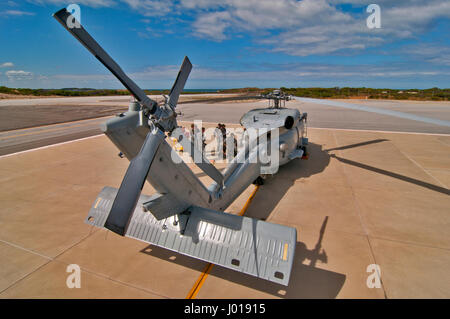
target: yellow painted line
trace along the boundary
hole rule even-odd
[[[209,263],[205,268],[202,273],[197,280],[194,285],[189,292],[186,298],[187,299],[195,299],[195,298],[199,291],[201,287],[205,281],[209,273],[213,267],[213,264]]]
[[[285,242],[283,256],[283,260],[285,261],[287,260],[288,244],[286,243]]]
[[[238,215],[241,216],[243,216],[248,208],[256,193],[259,188],[258,184],[257,186],[256,184],[255,187],[252,193],[248,199],[247,200],[244,206],[241,210]]]
[[[190,290],[186,298],[187,299],[195,299],[195,298],[200,290],[205,281],[214,265],[212,263],[208,263],[208,264],[205,268],[202,273],[196,281],[193,286]],[[260,186],[256,185],[252,193],[241,210],[238,214],[239,216],[243,216],[248,208],[256,193]]]
[[[96,209],[98,205],[102,199],[103,198],[99,197],[94,207]]]

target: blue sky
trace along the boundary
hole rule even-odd
[[[194,66],[185,88],[281,87],[329,87],[340,86],[390,88],[450,88],[450,1],[446,0],[373,0],[369,1],[357,0],[221,0],[79,0],[74,2],[55,0],[1,0],[0,5],[0,85],[13,87],[50,88],[75,87],[122,88],[121,84],[80,44],[52,18],[51,14],[73,2],[81,7],[81,22],[86,29],[142,88],[151,89],[170,88],[185,54],[189,57]],[[369,29],[366,24],[368,4],[375,2],[381,9],[381,29]]]

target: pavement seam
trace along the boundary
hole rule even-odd
[[[16,244],[6,241],[2,239],[0,239],[0,243],[1,242],[5,244],[19,249],[44,258],[47,259],[51,260],[52,258],[48,256],[44,255],[32,250],[28,249]]]
[[[408,155],[401,150],[400,149],[396,144],[392,142],[392,143],[397,150],[417,167],[422,170],[430,177],[440,185],[443,187],[448,189],[448,187],[439,180],[432,175],[421,165],[413,159]]]
[[[448,251],[450,252],[450,248],[447,248],[434,246],[412,242],[405,241],[394,239],[387,238],[370,235],[372,236],[370,237],[374,239],[388,241],[402,244],[407,245],[419,247],[424,248],[437,249],[441,250]]]
[[[45,259],[47,259],[47,261],[40,265],[38,267],[19,278],[2,290],[0,291],[0,295],[4,292],[18,283],[33,273],[37,271],[52,261],[51,257],[44,255],[43,255],[32,250],[30,250],[20,246],[1,239],[0,238],[0,242],[1,242],[12,247],[16,248],[41,257]]]
[[[33,274],[39,270],[53,261],[56,262],[69,265],[69,263],[56,259],[60,256],[66,252],[82,242],[93,234],[96,230],[92,232],[92,228],[88,235],[87,235],[69,247],[53,257],[46,256],[18,245],[5,241],[0,239],[0,242],[2,242],[13,247],[20,249],[47,259],[47,261],[32,271],[26,274],[20,278],[15,281],[7,287],[0,291],[0,295],[20,282]],[[130,287],[136,289],[161,297],[169,299],[169,297],[152,291],[147,289],[132,285],[95,272],[82,267],[79,268],[92,275],[108,280]]]
[[[450,147],[450,144],[446,143],[446,142],[439,139],[437,139],[437,141],[448,147]]]
[[[112,278],[109,276],[103,275],[101,274],[80,266],[81,269],[93,275],[109,280],[137,289],[154,294],[155,295],[169,299],[169,297],[147,289],[129,284]],[[88,234],[77,242],[72,245],[54,257],[51,261],[60,262],[58,263],[68,264],[69,263],[56,259],[60,256],[71,249],[80,244],[85,240],[95,233],[96,232],[101,230],[97,229],[93,226],[92,225],[89,234]],[[109,231],[105,232],[109,234]]]
[[[361,225],[365,233],[366,240],[367,240],[370,252],[370,253],[375,264],[378,265],[373,249],[372,245],[370,241],[369,233],[363,219],[361,207],[358,201],[354,192],[354,189],[352,185],[349,181],[347,173],[345,171],[345,167],[342,163],[338,161],[341,168],[346,181],[346,182],[351,190],[353,200],[357,213],[358,213]],[[388,299],[384,282],[380,273],[378,273],[378,275],[383,291],[385,300],[386,299]],[[334,131],[332,131],[336,145],[336,147],[338,147],[338,143],[336,135]],[[341,150],[336,150],[336,152],[339,152],[342,157]]]
[[[169,299],[169,297],[163,295],[144,288],[139,287],[125,283],[107,276],[101,274],[80,266],[80,268],[89,273],[93,275],[97,275],[99,277],[110,280],[114,282],[120,283],[124,285],[145,291],[153,294],[159,296]],[[57,260],[57,258],[69,250],[73,248],[81,243],[92,235],[101,229],[97,229],[93,226],[91,226],[91,228],[88,235],[87,235],[83,238],[57,255],[54,257],[53,261],[59,262],[62,263],[67,264],[67,263],[61,260]],[[105,233],[107,234],[110,232],[108,231]]]
[[[21,249],[48,259],[48,261],[29,273],[17,280],[13,283],[1,291],[0,290],[0,294],[1,294],[5,291],[11,288],[37,271],[46,265],[53,261],[62,254],[76,245],[80,243],[84,240],[90,236],[91,236],[92,232],[88,232],[90,233],[77,242],[61,252],[53,257],[45,256],[31,250],[29,250],[23,247],[6,242],[5,243],[9,244],[14,247],[19,248]],[[5,241],[1,240],[0,241],[4,242]]]
[[[144,292],[153,294],[153,295],[168,299],[172,299],[169,297],[164,295],[145,288],[133,285],[113,278],[107,275],[101,274],[87,268],[83,267],[80,266],[80,269],[85,272],[97,277],[107,280],[135,289],[139,290]],[[52,261],[54,261],[65,265],[69,265],[69,263],[61,260],[56,260],[56,259]]]
[[[293,227],[298,226],[299,228],[304,227],[309,229],[314,230],[317,225],[309,223],[301,223],[293,224],[288,221],[290,220],[276,218],[269,221],[271,222],[284,225]],[[336,233],[344,234],[346,235],[364,237],[368,235],[364,233],[359,233],[343,230],[329,226],[327,224],[327,232],[330,231]]]
[[[4,289],[0,291],[0,295],[2,295],[4,292],[13,287],[17,284],[25,279],[51,262],[52,262],[52,260],[48,260],[48,261],[38,267],[34,270],[30,272],[22,277],[18,279],[10,285]]]
[[[415,246],[419,247],[426,248],[438,249],[446,251],[450,251],[450,248],[435,246],[423,244],[415,242],[412,242],[395,239],[370,235],[370,238],[374,239],[387,241],[399,243],[407,245]],[[367,234],[358,233],[342,230],[335,228],[330,228],[329,229],[327,225],[327,231],[331,231],[331,232],[344,234],[352,236],[367,237]],[[294,227],[292,223],[291,225],[288,220],[280,219],[274,219],[273,222],[276,223]],[[299,227],[305,227],[310,229],[314,229],[315,225],[309,224],[300,223],[295,225]]]

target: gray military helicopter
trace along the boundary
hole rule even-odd
[[[119,188],[105,187],[94,202],[86,219],[87,224],[108,229],[120,235],[133,238],[202,260],[288,286],[297,239],[296,229],[251,218],[225,213],[225,209],[251,184],[266,174],[265,169],[275,161],[280,165],[305,156],[307,144],[306,129],[307,114],[295,109],[284,108],[284,103],[291,99],[306,100],[302,98],[289,96],[278,90],[265,96],[269,101],[269,107],[250,111],[241,118],[241,123],[248,131],[254,129],[263,131],[247,143],[228,164],[223,172],[219,171],[189,139],[177,134],[176,108],[178,100],[192,68],[190,61],[186,56],[168,97],[160,104],[150,98],[136,85],[65,8],[53,14],[55,18],[109,70],[131,93],[136,100],[130,104],[128,111],[104,123],[102,129],[107,136],[131,162]],[[207,188],[180,158],[167,141],[169,136],[174,136],[190,153],[193,158],[201,158],[194,163],[214,181]],[[423,118],[403,113],[337,103],[339,107],[351,108],[450,126],[449,122]],[[146,180],[157,192],[150,196],[140,193]],[[270,153],[269,161],[260,160],[259,154],[265,154],[268,158]],[[278,135],[278,142],[274,143],[273,135]]]
[[[270,100],[268,108],[261,108],[251,110],[242,116],[240,123],[244,128],[249,129],[251,128],[256,129],[266,128],[269,130],[277,129],[279,136],[279,165],[283,165],[296,158],[306,158],[306,147],[308,143],[306,127],[307,117],[307,113],[302,113],[297,109],[285,108],[285,101],[290,101],[293,97],[284,93],[281,90],[277,89],[260,97]]]

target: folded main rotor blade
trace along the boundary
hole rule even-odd
[[[431,118],[416,115],[395,111],[364,106],[362,105],[341,102],[335,101],[318,99],[310,98],[306,98],[293,96],[293,98],[300,101],[333,106],[350,109],[363,111],[392,116],[400,118],[406,119],[428,123],[443,126],[450,127],[450,122],[448,121]]]
[[[172,88],[169,94],[169,98],[168,102],[171,107],[175,108],[178,102],[179,96],[180,94],[183,90],[188,77],[192,69],[192,65],[190,61],[186,55],[183,62],[176,79]]]
[[[120,235],[124,235],[129,222],[135,209],[145,181],[158,148],[165,137],[164,133],[158,129],[155,131],[149,132],[137,156],[132,159],[119,189],[104,227]]]
[[[144,91],[137,86],[135,82],[130,79],[119,66],[103,49],[90,35],[79,23],[73,23],[78,21],[64,8],[53,14],[53,17],[77,39],[81,43],[122,83],[138,101],[149,109],[152,114],[155,112],[158,106],[156,102],[147,97]],[[67,25],[71,21],[71,26]]]

